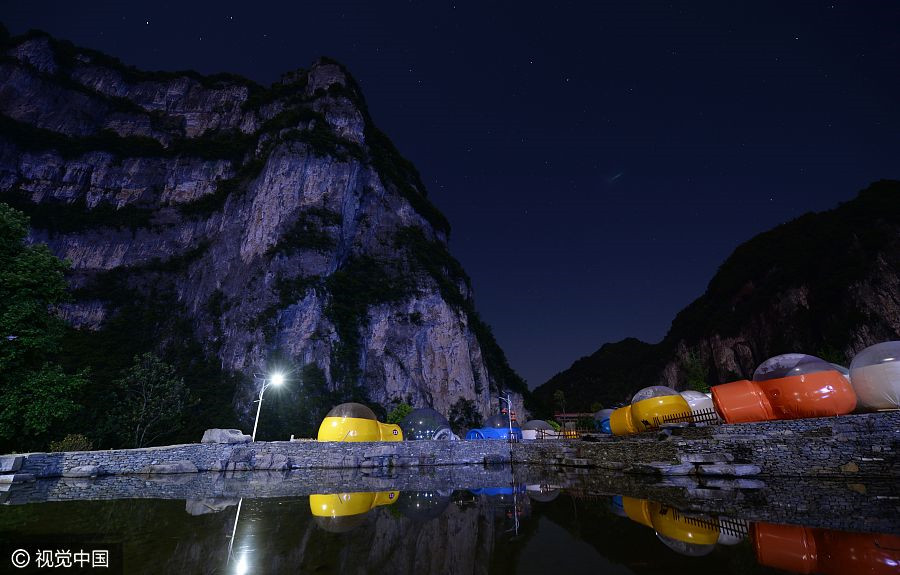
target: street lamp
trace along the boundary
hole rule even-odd
[[[499,396],[497,398],[507,403],[507,407],[508,425],[508,441],[513,443],[513,438],[511,420],[511,415],[512,411],[511,400],[509,399],[509,395],[507,392],[507,397]]]
[[[255,442],[255,437],[264,393],[267,388],[273,385],[277,387],[284,383],[284,376],[281,372],[276,372],[269,377],[267,382],[264,383],[259,393],[258,407],[253,430],[251,440]]]

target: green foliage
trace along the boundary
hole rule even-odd
[[[564,391],[558,388],[553,394],[554,407],[557,412],[564,413],[566,412],[566,397]]]
[[[284,76],[281,82],[277,82],[266,88],[252,91],[242,105],[242,109],[246,111],[253,110],[258,110],[265,106],[273,103],[278,100],[286,100],[289,102],[302,99],[304,91],[308,82],[308,73],[304,70],[297,70],[291,74],[295,80],[288,82],[284,81]]]
[[[530,393],[525,382],[510,366],[504,352],[497,342],[489,325],[483,321],[475,309],[471,299],[464,295],[463,290],[471,293],[471,282],[461,265],[451,254],[443,242],[428,239],[419,227],[407,227],[399,230],[395,238],[395,245],[398,250],[405,250],[409,255],[414,268],[432,278],[437,284],[443,299],[466,314],[469,328],[475,335],[481,348],[483,359],[494,384],[493,391],[500,391],[506,389],[522,393],[528,403],[530,400]]]
[[[135,448],[149,445],[181,428],[188,407],[191,402],[190,392],[173,367],[150,352],[134,357],[134,363],[114,384],[118,392],[113,414],[113,423],[117,428],[119,435],[125,443]]]
[[[309,209],[301,213],[292,225],[281,237],[278,242],[267,250],[267,256],[281,253],[292,255],[301,250],[313,250],[323,252],[334,249],[337,243],[333,235],[326,230],[338,226],[343,222],[340,214],[323,209]]]
[[[49,442],[49,452],[85,451],[93,450],[93,444],[89,438],[81,434],[67,434],[64,438],[58,441]]]
[[[412,407],[403,401],[397,405],[393,410],[388,413],[386,422],[392,424],[398,424],[412,411]]]
[[[594,419],[591,417],[579,417],[575,423],[576,428],[581,429],[594,429],[595,425]]]
[[[64,272],[68,265],[55,257],[44,244],[27,246],[24,242],[28,229],[28,217],[5,204],[0,203],[0,446],[2,450],[30,448],[41,444],[48,433],[78,412],[77,394],[86,384],[86,374],[69,375],[55,361],[64,328],[63,322],[52,313],[52,307],[66,301]]]
[[[454,432],[461,435],[464,430],[480,427],[483,423],[483,419],[474,401],[466,398],[460,398],[451,405],[448,415],[448,419]]]
[[[0,133],[24,150],[40,152],[53,149],[65,158],[77,157],[90,152],[102,152],[121,157],[159,157],[167,154],[166,149],[158,141],[148,137],[138,136],[120,136],[114,132],[107,130],[89,136],[73,137],[18,121],[0,114]]]
[[[173,278],[183,275],[192,263],[205,252],[207,246],[202,244],[185,253],[167,260],[129,268],[117,268],[95,276],[92,282],[78,291],[78,299],[99,299],[107,305],[110,315],[98,331],[70,328],[64,331],[60,360],[70,370],[91,368],[92,384],[83,390],[80,402],[88,407],[81,415],[77,430],[87,429],[95,444],[104,448],[131,445],[131,440],[123,437],[120,426],[112,425],[107,411],[112,397],[117,397],[122,391],[116,382],[132,367],[134,356],[152,352],[174,368],[197,401],[185,405],[183,418],[173,426],[167,441],[182,442],[197,441],[205,429],[212,427],[228,428],[238,426],[232,403],[235,388],[243,381],[243,375],[223,372],[220,361],[195,337],[190,317],[175,295]],[[228,304],[222,300],[221,309]]]
[[[600,402],[596,402],[596,401],[591,403],[590,410],[591,412],[595,413],[603,409],[603,404]]]
[[[366,126],[365,137],[371,156],[372,161],[382,181],[385,186],[393,185],[418,213],[436,229],[448,235],[450,231],[450,224],[444,215],[427,199],[425,186],[418,171],[413,164],[402,156],[389,138],[369,121]]]
[[[827,344],[817,350],[814,355],[829,362],[844,366],[848,366],[850,360],[845,353]]]
[[[334,380],[341,382],[346,386],[353,386],[358,383],[360,350],[359,330],[366,320],[368,309],[376,305],[402,300],[410,295],[411,289],[409,281],[401,275],[393,272],[382,262],[370,257],[356,256],[350,259],[338,270],[326,278],[325,283],[329,296],[329,301],[324,311],[326,316],[333,324],[340,339],[333,352],[331,370]]]
[[[347,161],[351,159],[362,161],[365,157],[363,150],[358,144],[335,134],[328,124],[324,122],[317,122],[309,129],[304,130],[296,129],[289,130],[280,135],[284,141],[297,141],[308,145],[313,154],[320,157],[333,157],[342,161]]]
[[[705,364],[699,356],[695,352],[690,352],[688,356],[682,363],[682,368],[685,374],[687,389],[707,393],[709,390],[708,375],[708,370]]]
[[[555,431],[559,432],[561,429],[561,425],[557,422],[556,421],[551,419],[547,419],[546,421]]]
[[[71,203],[56,201],[32,202],[22,192],[12,191],[4,194],[4,202],[28,215],[34,227],[47,231],[52,235],[81,231],[86,229],[104,227],[120,229],[128,229],[132,231],[150,226],[154,213],[152,209],[128,205],[119,208],[104,201],[92,208],[88,208],[84,198],[80,197]]]

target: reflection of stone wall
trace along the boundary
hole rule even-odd
[[[208,471],[284,470],[322,468],[358,468],[362,469],[495,463],[603,467],[638,472],[654,471],[643,464],[658,462],[676,466],[679,473],[697,472],[694,462],[751,464],[760,475],[791,475],[835,477],[870,476],[900,477],[898,433],[900,426],[900,411],[839,417],[675,429],[659,434],[651,433],[622,437],[603,436],[596,442],[549,441],[511,444],[501,441],[425,441],[377,443],[263,442],[240,444],[195,444],[128,450],[25,454],[20,468],[12,471],[39,478],[83,475],[156,474],[191,470]],[[0,462],[13,460],[7,455]]]
[[[231,472],[160,475],[124,475],[93,478],[54,478],[13,485],[6,493],[0,493],[0,502],[10,504],[52,501],[148,498],[220,501],[227,499],[288,497],[322,493],[441,490],[473,489],[491,486],[508,486],[515,482],[539,483],[546,469],[535,467],[518,467],[514,478],[511,466],[445,466],[411,469],[393,472],[379,470],[375,473],[368,473],[358,469],[312,469],[283,471]]]

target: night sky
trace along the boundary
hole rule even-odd
[[[700,295],[720,264],[736,246],[756,234],[808,211],[828,209],[878,178],[900,178],[900,4],[896,0],[829,2],[639,2],[556,3],[326,2],[62,2],[2,0],[0,18],[15,35],[33,27],[110,54],[140,68],[239,73],[265,85],[325,54],[345,63],[360,83],[375,121],[420,169],[433,202],[448,216],[453,227],[451,248],[474,280],[477,308],[493,327],[513,366],[533,387],[606,342],[630,336],[658,342],[678,310]]]

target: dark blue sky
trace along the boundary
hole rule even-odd
[[[478,308],[492,326],[514,367],[534,386],[606,342],[632,336],[655,342],[665,334],[675,313],[701,293],[719,265],[737,245],[758,233],[810,210],[828,209],[878,178],[900,178],[900,5],[895,0],[856,2],[651,2],[539,3],[337,2],[60,2],[4,0],[0,17],[14,34],[34,27],[116,56],[141,68],[236,72],[268,85],[288,70],[307,66],[320,54],[343,61],[361,83],[374,119],[420,169],[432,199],[453,223],[451,248],[473,278]]]

